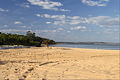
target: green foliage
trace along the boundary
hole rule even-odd
[[[26,35],[29,39],[34,40],[35,38],[35,33],[30,32],[32,31],[28,31],[27,30]]]
[[[43,44],[49,44],[47,45],[51,44],[55,44],[56,43],[52,40],[46,40],[48,39],[42,41]]]
[[[29,31],[25,34],[27,35],[10,34],[1,33],[0,31],[0,45],[20,45],[31,46],[35,46],[40,47],[42,43],[49,44],[51,44],[56,43],[52,40],[51,40],[43,38],[36,36],[34,35],[36,34]]]

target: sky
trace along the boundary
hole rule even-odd
[[[29,32],[29,30],[36,33],[36,35],[42,37],[51,39],[57,41],[77,42],[95,42],[93,41],[100,42],[119,42],[119,37],[120,17],[120,11],[119,6],[120,8],[120,4],[119,0],[0,0],[0,32],[7,33],[20,34],[25,35],[28,30]]]

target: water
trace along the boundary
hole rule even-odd
[[[102,45],[104,44],[100,45],[96,44],[97,45],[88,44],[90,45],[86,44],[61,44],[57,45],[52,45],[50,46],[59,47],[64,47],[77,48],[82,48],[95,49],[100,49],[113,50],[120,50],[120,45]],[[0,49],[11,49],[24,48],[31,48],[28,46],[12,46],[10,47],[0,47]]]
[[[52,45],[50,46],[59,47],[64,47],[77,48],[82,48],[95,49],[100,49],[113,50],[120,50],[120,45],[105,45],[101,44],[103,45],[97,44],[96,45],[94,44],[95,45],[89,44],[90,45],[86,44],[61,44],[57,45]]]
[[[9,47],[0,47],[0,49],[13,49],[24,48],[31,48],[28,46],[11,46]]]

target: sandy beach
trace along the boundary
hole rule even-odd
[[[120,79],[119,75],[119,54],[120,56],[119,50],[104,50],[90,49],[72,48],[48,47],[50,48],[42,47],[39,48],[35,47],[31,47],[33,48],[14,49],[12,49],[0,50],[0,80],[85,80],[83,79],[90,80],[118,80]]]

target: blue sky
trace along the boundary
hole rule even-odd
[[[120,22],[119,18],[120,14],[119,5],[119,0],[0,0],[0,32],[9,33],[13,33],[24,34],[29,30],[36,33],[36,35],[42,37],[52,39],[56,41],[72,41],[76,42],[81,41],[94,41],[113,42],[119,42],[119,28]]]

